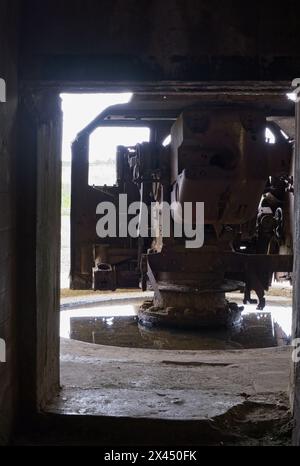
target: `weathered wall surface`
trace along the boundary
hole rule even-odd
[[[6,341],[6,363],[0,363],[0,445],[6,442],[11,429],[16,408],[17,380],[16,330],[15,281],[15,210],[14,191],[15,185],[14,170],[16,146],[17,83],[17,2],[13,0],[1,0],[0,29],[0,77],[5,79],[7,87],[6,103],[0,103],[0,337]]]
[[[18,251],[22,259],[22,268],[27,271],[18,275],[18,288],[19,336],[21,348],[21,355],[19,367],[20,383],[20,409],[21,417],[26,419],[27,426],[30,417],[35,410],[42,409],[45,402],[57,393],[59,386],[59,333],[60,245],[61,163],[61,138],[62,126],[61,103],[57,93],[48,93],[47,91],[28,96],[21,95],[19,101],[18,155],[17,159],[18,189],[21,194],[18,199],[18,230],[22,231],[22,238],[18,236]]]
[[[289,80],[299,74],[300,64],[300,29],[297,24],[300,10],[300,3],[293,0],[286,0],[284,4],[263,0],[255,2],[243,2],[239,0],[163,0],[75,0],[71,2],[66,0],[23,0],[23,76],[29,79],[102,80],[123,81],[150,80]]]
[[[293,314],[293,334],[295,338],[300,338],[300,257],[300,161],[299,157],[300,153],[300,103],[296,103],[296,123],[295,127],[296,135],[295,160],[295,167],[294,171],[295,185],[295,201],[294,206],[295,210],[294,215],[294,275],[293,300],[294,311]],[[292,401],[294,413],[294,418],[295,422],[293,436],[293,444],[300,446],[300,361],[295,359],[292,374],[291,387],[294,392],[292,397]],[[299,358],[299,344],[296,345],[297,350],[294,355]]]

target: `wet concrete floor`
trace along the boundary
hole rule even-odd
[[[61,312],[61,336],[66,338],[94,344],[134,348],[162,349],[171,350],[198,350],[262,348],[289,345],[291,340],[291,327],[292,313],[291,300],[288,298],[272,297],[263,311],[255,311],[255,305],[245,305],[240,320],[229,328],[225,328],[190,330],[151,328],[140,325],[136,316],[137,304],[122,304],[106,306],[102,305],[66,311]],[[241,299],[237,293],[236,301]]]
[[[291,361],[291,299],[286,297],[271,296],[263,312],[255,310],[255,305],[246,305],[239,322],[230,329],[187,331],[152,329],[139,326],[136,315],[137,303],[98,305],[61,311],[61,392],[49,405],[46,410],[52,414],[77,415],[115,420],[130,419],[142,423],[136,430],[136,438],[145,443],[145,432],[147,421],[167,422],[168,426],[159,431],[151,427],[147,436],[149,442],[163,440],[165,432],[174,439],[172,428],[177,425],[176,437],[179,441],[182,437],[198,444],[224,444],[229,434],[229,443],[248,444],[281,444],[282,438],[277,439],[276,432],[286,431],[290,419],[288,390]],[[241,296],[237,294],[229,299],[241,305]],[[126,444],[126,431],[132,439],[132,430],[125,428],[122,437]],[[178,428],[177,423],[183,420],[185,424]],[[185,421],[196,423],[189,427]]]

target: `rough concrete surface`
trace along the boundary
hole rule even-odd
[[[85,418],[104,419],[127,419],[139,419],[146,430],[146,422],[166,422],[167,432],[184,420],[184,428],[189,442],[203,444],[271,445],[276,444],[290,444],[290,417],[287,393],[290,367],[291,347],[283,347],[256,349],[220,351],[179,351],[134,349],[104,346],[63,339],[61,339],[61,394],[46,407],[48,415],[64,414],[81,419]],[[123,443],[131,442],[123,437]],[[136,438],[136,443],[142,441]]]
[[[220,351],[163,351],[95,345],[72,340],[61,339],[61,382],[63,389],[60,399],[65,398],[64,409],[69,405],[72,411],[72,398],[77,399],[78,390],[90,391],[101,390],[102,401],[107,390],[106,401],[89,405],[88,397],[81,401],[86,411],[92,414],[127,415],[164,416],[163,412],[158,410],[165,406],[168,414],[171,418],[198,418],[204,415],[203,407],[198,411],[194,405],[202,395],[211,402],[211,410],[215,410],[217,400],[223,397],[225,410],[227,405],[227,400],[234,400],[234,404],[243,402],[245,397],[256,396],[267,397],[268,394],[287,393],[290,367],[290,347],[280,347],[263,349]],[[130,401],[132,392],[136,392],[136,401],[138,405],[132,413],[133,406]],[[148,403],[140,403],[140,395],[148,396]],[[122,391],[122,396],[114,396],[113,390]],[[180,403],[173,403],[173,399],[179,399]],[[184,415],[181,409],[185,403]],[[126,411],[127,397],[129,403]],[[207,417],[211,414],[208,408]],[[157,410],[153,409],[157,405]]]

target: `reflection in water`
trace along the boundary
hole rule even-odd
[[[153,349],[186,350],[257,348],[269,347],[289,344],[291,337],[291,306],[268,306],[268,311],[253,311],[253,306],[245,306],[240,321],[229,329],[209,329],[193,331],[189,330],[147,328],[139,325],[133,307],[128,305],[105,308],[97,308],[91,314],[91,309],[72,311],[68,311],[68,316],[64,315],[64,323],[68,322],[70,338],[81,341],[104,345],[145,348]],[[61,336],[69,336],[65,334]]]
[[[70,319],[73,317],[91,317],[89,318],[98,317],[104,317],[104,316],[108,318],[116,316],[132,316],[136,315],[135,306],[131,304],[126,305],[113,305],[89,307],[73,309],[68,311],[66,310],[60,312],[60,336],[66,338],[70,338]]]

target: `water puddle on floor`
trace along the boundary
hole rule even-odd
[[[255,311],[255,305],[245,305],[240,321],[228,329],[221,328],[217,329],[187,330],[149,328],[139,325],[136,315],[136,306],[131,304],[90,307],[65,311],[61,311],[61,336],[67,338],[95,344],[135,348],[178,350],[196,350],[261,348],[279,346],[291,344],[292,308],[289,300],[279,300],[267,305],[264,311]]]

